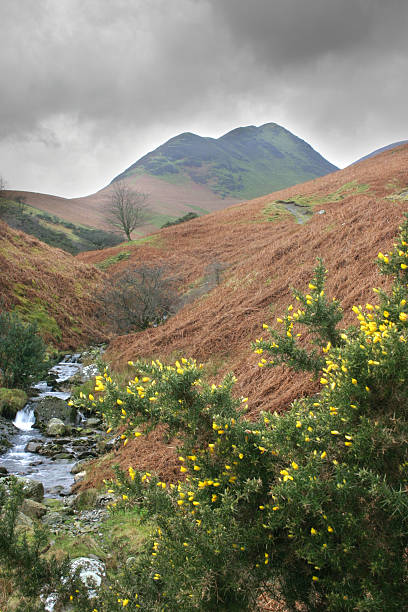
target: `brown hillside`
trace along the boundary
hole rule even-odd
[[[80,262],[64,251],[50,247],[33,237],[12,229],[0,220],[0,294],[2,301],[1,306],[8,310],[15,309],[26,320],[37,321],[41,334],[45,340],[62,349],[67,350],[88,344],[92,341],[102,341],[104,336],[98,328],[98,322],[95,315],[95,303],[93,297],[101,273],[92,266]]]
[[[158,178],[146,174],[142,176],[122,180],[130,189],[149,194],[149,201],[148,206],[155,214],[164,215],[159,225],[165,224],[166,216],[177,218],[192,211],[191,205],[209,211],[214,211],[222,209],[239,200],[230,198],[223,199],[215,194],[206,186],[193,183],[175,185]],[[26,203],[73,223],[86,225],[108,231],[111,227],[106,221],[105,207],[109,205],[113,188],[109,185],[100,191],[85,197],[69,199],[45,194],[21,191],[6,191],[6,196],[11,199],[20,196],[25,197]],[[133,234],[137,235],[144,235],[158,229],[153,225],[146,224],[138,228]]]
[[[352,305],[376,299],[371,288],[385,285],[373,262],[378,252],[389,249],[408,204],[404,196],[392,200],[385,196],[400,194],[408,185],[408,146],[404,145],[341,171],[219,212],[160,232],[155,243],[125,247],[131,254],[130,258],[117,265],[117,269],[143,262],[166,263],[177,271],[184,270],[186,286],[202,277],[207,264],[216,259],[228,266],[218,287],[185,307],[160,327],[116,338],[110,345],[107,356],[115,367],[124,364],[127,360],[154,356],[166,360],[182,355],[194,357],[208,364],[208,369],[217,379],[232,369],[238,378],[237,393],[248,396],[250,413],[254,414],[262,410],[283,410],[298,396],[316,391],[320,387],[307,376],[293,373],[284,368],[260,369],[250,346],[251,342],[262,334],[262,322],[273,323],[291,301],[290,286],[306,289],[318,256],[322,256],[329,271],[327,290],[329,295],[338,297],[343,304],[346,324],[355,320],[350,310]],[[310,197],[316,213],[305,225],[298,225],[289,213],[283,214],[277,222],[268,221],[263,210],[275,200],[292,200],[297,196]],[[148,442],[133,441],[116,459],[126,467],[130,464],[145,467],[147,459],[166,476],[174,475],[172,453],[168,449],[169,465],[163,469],[163,447],[156,447],[157,461],[152,458]],[[124,247],[116,247],[106,252],[83,253],[78,258],[93,263],[121,251]],[[321,208],[325,214],[316,214]]]

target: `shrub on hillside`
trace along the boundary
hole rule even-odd
[[[17,387],[26,388],[34,378],[42,376],[48,369],[46,358],[46,348],[43,341],[37,332],[37,325],[30,323],[26,324],[21,321],[17,314],[4,311],[0,313],[0,381],[2,386],[10,388]]]
[[[167,275],[165,269],[159,266],[152,267],[142,266],[138,268],[129,269],[110,279],[98,296],[102,304],[104,317],[113,327],[116,332],[121,333],[140,330],[156,325],[162,322],[176,310],[178,299],[176,288],[176,279]]]
[[[189,212],[184,215],[183,216],[178,218],[173,221],[169,221],[162,225],[161,228],[164,228],[183,223],[189,221],[193,219],[198,218],[198,214],[193,212]]]
[[[246,398],[234,399],[231,392],[235,378],[229,376],[218,386],[203,383],[200,366],[186,358],[169,367],[158,361],[134,364],[135,376],[123,390],[113,383],[108,371],[97,379],[96,390],[102,394],[98,402],[111,425],[128,425],[122,436],[123,442],[163,423],[180,442],[180,483],[170,486],[148,472],[141,474],[130,467],[127,475],[118,471],[116,479],[108,485],[121,496],[123,506],[140,504],[159,527],[131,568],[127,568],[98,606],[98,610],[132,609],[223,610],[253,610],[261,593],[284,602],[288,610],[304,609],[311,611],[400,611],[408,599],[407,553],[408,515],[406,487],[408,420],[408,218],[402,226],[395,252],[378,256],[382,273],[394,275],[394,285],[389,293],[378,291],[379,304],[353,307],[359,324],[344,330],[336,329],[341,313],[338,304],[325,300],[323,266],[319,261],[307,295],[294,292],[302,308],[289,308],[279,322],[285,329],[281,333],[263,326],[270,339],[258,339],[254,346],[261,367],[284,362],[297,369],[320,371],[321,392],[313,397],[296,400],[284,415],[264,413],[254,422],[245,418]],[[308,347],[299,346],[295,328],[298,323],[307,325],[315,342]],[[89,403],[97,405],[92,394]]]

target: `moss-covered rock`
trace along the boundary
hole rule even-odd
[[[14,389],[0,388],[0,416],[9,419],[14,419],[18,411],[24,407],[27,402],[27,394],[22,390],[18,389]]]

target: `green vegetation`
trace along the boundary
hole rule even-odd
[[[340,201],[346,197],[363,193],[368,193],[370,190],[370,185],[366,184],[360,184],[355,180],[343,185],[334,192],[323,196],[317,196],[313,194],[309,195],[305,195],[293,196],[292,201],[298,204],[309,206],[321,205],[328,202],[335,202]]]
[[[158,361],[134,363],[134,376],[124,389],[113,383],[108,371],[97,379],[97,389],[102,395],[104,413],[113,427],[129,423],[122,437],[139,436],[161,424],[166,426],[168,436],[178,436],[180,473],[186,480],[170,486],[148,472],[138,473],[130,466],[127,473],[120,472],[108,486],[123,500],[116,508],[143,507],[148,517],[157,523],[157,532],[147,539],[131,570],[116,576],[112,594],[108,590],[99,601],[98,610],[119,610],[125,601],[133,611],[135,603],[148,610],[253,610],[261,593],[282,601],[288,609],[347,611],[374,610],[398,611],[404,607],[408,594],[406,549],[408,522],[406,499],[408,372],[408,217],[392,253],[379,255],[380,272],[395,277],[390,292],[378,290],[379,304],[353,307],[359,323],[346,329],[337,328],[342,315],[340,305],[326,296],[324,286],[326,270],[320,261],[306,293],[294,291],[295,302],[278,321],[281,331],[264,324],[263,338],[256,340],[253,347],[262,368],[285,364],[296,370],[310,371],[320,378],[321,391],[313,397],[297,399],[285,414],[262,413],[255,422],[245,418],[246,398],[235,399],[232,394],[234,376],[228,376],[217,386],[203,383],[201,366],[182,358],[169,367]],[[296,326],[306,326],[308,343],[300,345]]]
[[[393,279],[389,291],[374,289],[379,303],[353,306],[358,322],[347,328],[340,327],[343,312],[338,301],[325,294],[326,269],[319,259],[306,292],[293,289],[294,299],[275,325],[263,323],[262,336],[252,344],[261,369],[284,365],[296,371],[310,372],[320,380],[321,388],[314,396],[298,398],[283,414],[263,412],[254,421],[246,417],[247,398],[233,396],[235,377],[230,374],[218,385],[205,383],[203,366],[181,357],[169,366],[158,361],[129,363],[132,373],[126,385],[113,381],[108,369],[96,377],[93,393],[72,400],[77,407],[102,410],[111,427],[120,428],[123,445],[159,427],[168,439],[177,439],[181,480],[170,485],[149,472],[138,472],[131,466],[106,484],[112,496],[111,519],[102,526],[110,551],[100,541],[88,542],[90,548],[109,563],[107,581],[91,604],[99,612],[142,609],[158,612],[165,609],[190,612],[194,610],[253,611],[262,595],[279,601],[289,611],[400,612],[408,599],[407,545],[408,511],[406,495],[408,458],[408,214],[391,253],[378,253],[379,271]],[[40,554],[45,542],[44,531],[37,530],[24,540],[15,528],[20,491],[15,483],[9,496],[0,485],[0,554],[3,562],[25,596],[34,597],[45,583],[50,590],[62,590],[62,602],[71,594],[73,610],[83,611],[92,609],[80,589],[60,583],[61,563]],[[61,554],[77,552],[71,538],[63,536],[56,542]],[[86,540],[77,543],[85,553]],[[299,328],[307,332],[303,341]]]
[[[172,221],[169,221],[160,227],[164,228],[183,223],[189,221],[193,219],[198,218],[198,214],[193,212],[189,212],[183,216],[176,219]]]
[[[24,388],[28,386],[34,377],[39,377],[47,371],[48,367],[48,363],[46,359],[46,348],[44,342],[38,334],[38,329],[36,323],[30,323],[24,324],[16,313],[9,313],[4,311],[0,313],[0,378],[2,385],[8,388],[19,387]]]
[[[105,270],[109,268],[111,266],[122,261],[129,259],[130,255],[130,251],[122,251],[114,255],[113,255],[102,261],[96,263],[95,265],[100,269]]]
[[[249,199],[324,175],[337,169],[315,151],[306,143],[278,125],[271,123],[259,127],[251,126],[234,130],[217,139],[201,137],[191,133],[186,133],[178,135],[139,160],[114,180],[146,173],[173,184],[183,185],[191,182],[204,185],[223,198],[228,197]]]
[[[265,205],[262,211],[262,215],[266,218],[267,221],[271,222],[275,222],[283,220],[283,218],[288,216],[290,213],[286,209],[282,203],[277,203],[276,200]]]
[[[120,237],[113,233],[69,222],[40,210],[22,201],[18,202],[1,198],[0,203],[0,218],[13,228],[27,233],[50,245],[64,250],[72,254],[76,254],[83,251],[100,249],[118,245],[121,241]]]
[[[18,411],[24,407],[27,402],[28,396],[23,390],[19,389],[12,389],[4,388],[0,387],[0,416],[10,419],[14,419]]]

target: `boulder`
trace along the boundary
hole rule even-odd
[[[51,436],[55,436],[64,435],[66,432],[66,428],[64,423],[61,419],[57,418],[53,418],[47,423],[46,430],[47,435]]]
[[[12,445],[11,438],[18,433],[18,429],[13,425],[11,421],[5,418],[0,416],[0,454],[6,452]]]
[[[81,460],[77,462],[76,462],[70,470],[71,474],[77,474],[83,471],[84,471],[84,467],[87,462],[87,460]]]
[[[96,597],[98,588],[100,587],[102,580],[105,576],[106,572],[104,563],[94,556],[92,557],[81,557],[74,559],[70,562],[70,574],[73,576],[77,574],[82,582],[88,590],[88,597],[92,598]]]
[[[57,418],[62,421],[66,425],[75,424],[76,414],[76,410],[74,406],[69,406],[67,402],[59,398],[47,396],[37,402],[34,411],[37,426],[43,431],[46,427],[47,423],[53,418]]]
[[[77,483],[83,480],[84,479],[86,475],[86,471],[82,471],[77,473],[74,475],[74,482]]]
[[[27,452],[37,453],[42,446],[42,443],[41,443],[37,441],[31,441],[26,445],[25,450]]]
[[[102,421],[100,418],[96,417],[91,417],[87,419],[86,420],[84,424],[86,428],[91,428],[96,427],[100,425]]]
[[[7,476],[8,475],[8,471],[5,467],[1,466],[0,467],[0,478],[3,477]]]
[[[21,507],[21,512],[25,515],[33,519],[38,519],[45,515],[48,510],[46,506],[42,504],[31,499],[25,498]]]

